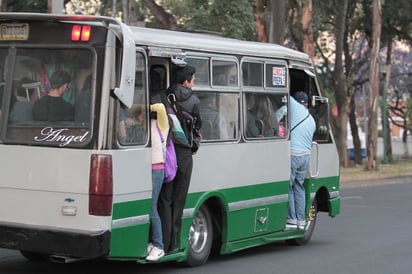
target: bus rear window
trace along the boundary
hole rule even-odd
[[[94,60],[92,51],[85,49],[73,49],[13,48],[11,49],[0,49],[0,96],[3,102],[1,112],[1,119],[6,121],[7,125],[5,135],[5,142],[74,147],[83,146],[87,144],[91,137],[91,128],[93,113],[92,105]]]

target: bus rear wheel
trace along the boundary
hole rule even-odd
[[[198,266],[204,264],[207,260],[210,254],[212,246],[213,240],[213,226],[211,216],[208,208],[204,204],[199,210],[193,220],[189,233],[189,245],[188,256],[186,264],[193,267]]]
[[[311,207],[309,211],[308,220],[305,230],[303,238],[299,238],[287,240],[287,244],[294,245],[298,246],[307,244],[310,240],[314,231],[317,219],[317,213],[318,215],[317,207],[317,203],[316,198],[315,198],[312,203]]]

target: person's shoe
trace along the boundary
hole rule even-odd
[[[298,221],[297,224],[298,229],[301,230],[305,230],[306,226],[306,222],[304,221]]]
[[[147,255],[151,252],[154,247],[155,246],[151,243],[149,243],[147,247],[147,254],[146,252]]]
[[[286,222],[285,230],[292,230],[297,229],[297,224],[287,223]]]
[[[147,257],[146,256],[146,260],[151,261],[156,261],[163,257],[165,254],[163,249],[158,248],[154,246]]]

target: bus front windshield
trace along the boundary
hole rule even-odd
[[[10,143],[67,147],[78,147],[86,145],[91,139],[91,127],[93,115],[92,103],[94,66],[93,52],[87,49],[3,48],[0,52],[0,100],[1,142]]]

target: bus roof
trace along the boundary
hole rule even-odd
[[[275,44],[249,41],[221,37],[217,35],[201,33],[195,33],[146,28],[136,27],[131,27],[134,38],[137,44],[159,47],[177,48],[181,49],[199,51],[240,55],[263,57],[269,57],[299,61],[307,63],[311,63],[309,56],[306,54],[286,47]]]

